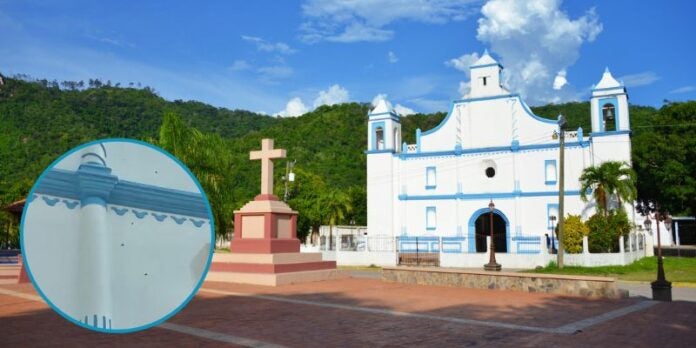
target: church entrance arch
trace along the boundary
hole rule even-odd
[[[486,237],[491,235],[490,210],[487,208],[482,208],[473,213],[469,221],[469,252],[489,252],[486,241]],[[506,253],[508,249],[509,240],[509,221],[505,215],[498,209],[494,209],[493,214],[493,227],[495,246],[495,251],[499,253]]]

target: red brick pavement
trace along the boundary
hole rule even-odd
[[[637,300],[593,300],[553,295],[440,287],[390,283],[367,279],[344,279],[331,281],[272,287],[207,282],[193,301],[168,322],[195,328],[282,345],[299,347],[434,346],[520,346],[524,347],[553,346],[649,347],[653,346],[696,347],[696,302],[663,303],[585,328],[574,334],[550,333],[471,324],[433,318],[469,319],[547,329],[551,329],[636,304]],[[76,326],[61,318],[42,303],[0,294],[0,346],[74,345],[155,346],[220,346],[222,342],[157,328],[133,334],[111,335],[96,333]],[[33,293],[33,289],[25,284],[1,287],[25,293]],[[245,296],[224,295],[218,292],[241,293]],[[417,316],[397,315],[409,312]]]

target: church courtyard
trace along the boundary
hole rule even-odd
[[[654,346],[687,347],[696,345],[696,302],[682,301],[659,303],[636,297],[620,300],[597,300],[546,294],[483,290],[390,283],[368,278],[347,278],[335,280],[271,287],[212,282],[205,282],[195,298],[177,315],[155,328],[132,334],[102,334],[83,329],[63,319],[46,305],[30,284],[0,284],[0,332],[4,346],[238,346],[242,347],[423,346],[519,346],[524,347],[555,346],[650,347]]]

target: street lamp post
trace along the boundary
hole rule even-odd
[[[493,214],[495,206],[491,199],[489,206],[490,235],[490,254],[489,263],[484,265],[484,270],[489,271],[501,271],[501,265],[496,262],[495,255],[494,229],[493,220]]]
[[[653,300],[672,302],[671,282],[667,281],[665,278],[662,256],[661,241],[659,224],[660,220],[659,212],[657,210],[655,213],[658,247],[657,266],[657,280],[651,283]],[[646,227],[649,231],[652,223],[649,218],[646,218],[645,223]]]
[[[552,230],[551,247],[551,253],[554,254],[557,252],[554,241],[555,239],[554,234],[555,230],[555,226],[554,224],[557,218],[553,215],[552,215],[548,218],[550,218],[552,226]]]

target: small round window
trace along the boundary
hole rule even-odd
[[[494,168],[492,167],[488,167],[487,169],[486,167],[485,173],[488,178],[491,178],[495,176],[496,172]]]

